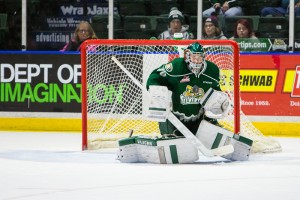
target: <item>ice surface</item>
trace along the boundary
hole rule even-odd
[[[115,150],[108,150],[101,152],[81,152],[81,135],[73,133],[13,132],[0,132],[0,200],[11,200],[15,199],[26,200],[82,200],[130,199],[153,200],[167,199],[174,200],[180,199],[189,200],[197,199],[202,200],[295,200],[300,200],[300,138],[277,138],[283,146],[283,152],[271,154],[259,154],[251,155],[250,160],[246,162],[228,162],[221,158],[209,158],[201,157],[197,163],[193,164],[170,165],[148,164],[123,164],[115,160]]]

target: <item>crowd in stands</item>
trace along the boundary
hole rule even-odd
[[[275,16],[280,16],[278,17],[284,16],[289,14],[289,7],[290,1],[288,0],[281,0],[281,2],[279,6],[277,7],[264,7],[261,11],[261,16],[270,16],[268,15]],[[295,0],[295,6],[294,4],[295,10],[294,8],[295,16],[300,16],[300,0]]]
[[[209,0],[211,6],[203,11],[203,16],[204,20],[203,27],[202,39],[224,39],[247,38],[251,38],[256,39],[257,37],[253,27],[253,22],[248,20],[245,14],[244,14],[243,1],[236,0],[230,1],[214,0]],[[290,0],[282,0],[275,6],[265,6],[260,9],[259,13],[260,13],[259,17],[284,17],[288,24],[289,6]],[[226,29],[228,24],[224,25],[227,21],[227,19],[232,17],[236,17],[235,20],[234,30],[232,34],[228,33]],[[295,0],[295,16],[300,16],[300,0]],[[171,39],[166,37],[160,37],[159,35],[159,39]],[[189,28],[185,28],[185,32],[187,32]],[[190,39],[187,37],[183,37],[183,39]],[[182,16],[182,14],[179,10],[180,15]],[[181,24],[183,21],[181,18]],[[223,22],[223,26],[221,25]],[[258,35],[261,33],[257,33]],[[184,27],[184,25],[181,26]]]
[[[249,38],[256,39],[257,36],[253,28],[253,23],[246,18],[242,7],[241,1],[218,1],[212,0],[209,8],[205,9],[203,12],[203,26],[202,39],[226,39]],[[151,38],[160,39],[177,39],[178,34],[180,32],[179,39],[194,39],[196,38],[193,32],[189,29],[192,24],[185,23],[190,21],[188,15],[186,15],[176,7],[172,7],[166,17],[167,18],[166,25],[166,29],[159,33],[155,32],[151,32],[151,34],[158,34],[151,37]],[[80,45],[85,39],[96,38],[97,37],[91,25],[87,22],[79,24],[74,33],[74,38],[60,51],[80,50]],[[262,8],[260,12],[260,17],[286,17],[289,13],[289,0],[281,0],[280,5],[272,7],[267,6]],[[226,19],[231,17],[236,17],[233,31],[231,34],[227,33],[221,24],[226,22]],[[295,15],[299,17],[300,9],[300,0],[295,0]],[[83,28],[80,26],[85,26],[85,33],[81,32]],[[124,27],[124,28],[126,32],[126,27]],[[145,39],[151,39],[149,38],[143,38]]]
[[[114,19],[114,23],[119,25],[114,27],[114,39],[148,39],[152,38],[161,39],[174,39],[174,33],[178,33],[182,34],[182,39],[197,39],[197,0],[193,1],[176,0],[160,1],[154,0],[150,1],[145,0],[149,7],[139,7],[138,3],[144,1],[135,1],[115,0],[117,4],[118,10],[114,15],[118,15],[118,18]],[[203,0],[203,15],[202,39],[225,39],[267,37],[260,33],[259,27],[260,19],[265,17],[278,18],[283,18],[282,23],[288,26],[289,6],[290,0],[265,0],[267,1],[253,0],[248,1],[236,0],[227,1],[221,0]],[[104,21],[106,24],[101,25],[93,20],[98,16],[94,15],[90,22],[86,22],[84,30],[78,26],[74,32],[74,38],[66,45],[61,47],[61,51],[80,50],[80,44],[86,39],[94,38],[107,39],[107,17]],[[295,16],[300,19],[300,0],[295,0]],[[284,30],[275,37],[288,38],[288,30]],[[138,16],[132,22],[133,26],[127,24],[126,20],[132,16]],[[129,6],[120,4],[126,2],[132,4],[135,12],[129,11]],[[140,29],[129,32],[129,25],[131,29]],[[159,26],[159,20],[165,24]],[[116,28],[120,32],[116,35]],[[152,20],[156,21],[153,26]],[[232,22],[229,26],[229,19]],[[256,20],[251,20],[252,16]],[[136,34],[129,35],[134,32]]]
[[[245,2],[250,2],[248,1],[234,0],[230,1],[216,0],[203,1],[203,10],[202,17],[203,15],[202,39],[223,39],[246,38],[256,38],[260,36],[258,25],[260,18],[265,17],[282,17],[286,21],[282,23],[288,24],[289,6],[289,0],[266,1],[270,4],[264,4],[260,1],[256,1],[260,5],[254,4],[252,5],[257,5],[255,13]],[[193,11],[189,11],[192,7],[187,8],[187,6],[183,7],[174,7],[169,9],[168,13],[162,14],[158,17],[165,17],[165,30],[155,29],[150,38],[156,37],[158,39],[174,39],[174,33],[183,33],[182,39],[191,39],[196,38],[197,32],[197,23],[191,20],[198,16],[193,16]],[[295,0],[295,16],[300,16],[300,0]],[[234,18],[235,22],[229,26],[227,20],[231,19]],[[282,31],[286,34],[279,35],[279,37],[286,38],[288,37],[286,32]],[[252,20],[249,14],[255,17],[256,21]],[[127,27],[124,22],[124,26],[123,28],[125,32]],[[146,19],[141,19],[141,24]],[[133,38],[124,38],[128,40]],[[230,31],[227,29],[235,29]],[[121,12],[120,15],[125,14]],[[195,4],[194,7],[198,7]],[[144,33],[142,29],[140,31]],[[136,39],[142,39],[141,37]]]

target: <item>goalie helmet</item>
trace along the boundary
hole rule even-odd
[[[197,42],[195,42],[190,45],[184,50],[184,59],[190,71],[194,73],[195,75],[199,75],[203,70],[204,69],[205,53],[203,49],[203,46]]]

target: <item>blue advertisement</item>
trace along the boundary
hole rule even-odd
[[[36,14],[30,17],[31,18],[30,23],[31,30],[29,34],[28,49],[33,50],[60,50],[66,43],[70,41],[73,35],[75,29],[80,22],[84,20],[87,21],[92,22],[92,17],[96,15],[108,15],[109,9],[107,0],[82,0],[77,1],[40,1],[38,5],[35,5],[36,12],[34,13],[39,13],[38,19]],[[114,13],[118,13],[118,9],[117,6],[114,6]]]

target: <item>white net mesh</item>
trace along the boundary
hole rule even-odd
[[[118,139],[128,137],[129,131],[133,129],[133,134],[138,135],[159,135],[158,123],[146,119],[145,115],[148,102],[146,96],[138,86],[120,68],[112,59],[112,55],[144,86],[149,75],[154,69],[166,63],[174,58],[182,55],[182,51],[190,43],[184,42],[164,42],[164,44],[152,41],[129,42],[115,42],[110,43],[99,40],[86,45],[85,51],[82,51],[82,72],[87,74],[83,78],[82,82],[86,82],[86,90],[87,96],[83,95],[83,118],[87,117],[83,122],[83,138],[85,137],[83,144],[83,148],[96,149],[107,147],[115,147]],[[235,62],[234,49],[231,43],[221,45],[216,41],[200,41],[206,52],[206,59],[215,63],[221,70],[221,86],[222,90],[227,92],[233,103],[236,98],[234,90],[239,88],[234,86],[234,71],[239,69]],[[281,150],[280,144],[268,138],[264,137],[262,133],[252,125],[245,115],[241,114],[241,127],[236,128],[234,119],[239,110],[235,108],[221,123],[224,127],[235,132],[240,128],[242,134],[251,138],[255,141],[253,149],[256,152],[271,152]]]

